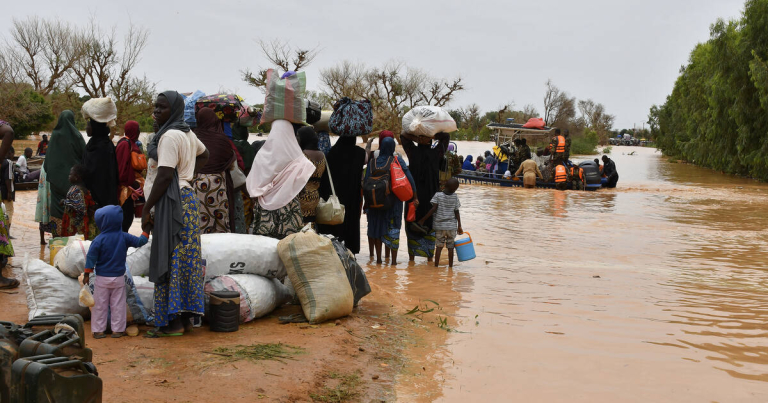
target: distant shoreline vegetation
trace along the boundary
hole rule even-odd
[[[679,77],[665,103],[651,107],[648,123],[657,146],[669,160],[678,160],[732,174],[768,181],[768,63],[768,0],[747,0],[740,19],[727,22],[721,19],[710,26],[710,40],[696,46],[690,54],[689,63],[681,68]]]

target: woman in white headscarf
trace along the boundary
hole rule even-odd
[[[254,209],[254,234],[281,239],[286,236],[300,231],[304,224],[301,206],[298,196],[315,170],[315,166],[306,158],[299,145],[292,124],[285,120],[277,120],[272,123],[270,134],[266,142],[255,157],[253,165],[246,182],[248,193],[257,200]]]

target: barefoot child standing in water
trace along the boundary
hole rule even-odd
[[[433,215],[435,216],[433,220],[433,228],[436,233],[435,267],[438,267],[441,254],[443,247],[448,247],[449,267],[453,267],[454,249],[454,240],[457,234],[463,234],[460,217],[459,209],[461,205],[457,195],[455,193],[459,186],[459,181],[455,178],[451,178],[446,183],[445,190],[441,192],[437,192],[431,200],[432,208],[419,222],[422,226],[426,220]]]

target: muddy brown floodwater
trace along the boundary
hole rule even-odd
[[[422,264],[396,267],[368,265],[369,280],[392,292],[394,298],[409,306],[439,304],[439,309],[411,319],[421,328],[421,343],[405,348],[411,360],[397,381],[399,401],[547,401],[590,402],[640,401],[668,402],[700,401],[768,401],[768,247],[768,185],[670,161],[649,148],[614,147],[612,154],[620,174],[619,189],[590,192],[564,192],[466,185],[459,189],[463,227],[472,234],[478,258],[458,265],[451,271]],[[459,142],[459,154],[480,155],[489,145]]]
[[[202,329],[181,340],[112,339],[90,341],[105,384],[105,401],[255,401],[308,401],[338,373],[359,373],[364,384],[353,401],[456,402],[520,401],[525,402],[702,402],[768,402],[768,185],[684,164],[671,163],[651,148],[614,147],[612,154],[620,174],[619,188],[594,192],[564,192],[464,185],[459,189],[464,229],[472,234],[478,258],[450,269],[427,266],[423,258],[409,264],[403,250],[399,266],[377,265],[359,255],[374,290],[353,314],[334,327],[281,326],[273,316],[245,325],[235,334],[214,334]],[[216,347],[280,341],[305,348],[308,353],[294,361],[264,364],[224,364],[203,353]],[[37,224],[33,222],[34,192],[20,194],[14,226],[16,253],[48,256],[37,244]],[[4,318],[24,322],[27,313],[23,289],[0,295]],[[459,142],[459,154],[481,155],[491,144]],[[15,258],[12,273],[19,276],[21,259]],[[426,313],[405,313],[418,305]]]

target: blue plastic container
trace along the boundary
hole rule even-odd
[[[469,237],[457,240],[454,243],[457,256],[460,262],[471,260],[475,258],[476,256],[473,243],[471,236],[468,232],[464,233]]]

